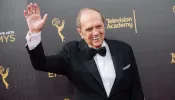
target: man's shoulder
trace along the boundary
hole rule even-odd
[[[107,44],[111,46],[109,47],[111,47],[124,53],[127,53],[132,52],[132,47],[130,46],[131,45],[123,41],[117,40],[110,40],[112,39],[108,40],[110,44]],[[113,45],[111,45],[111,44],[112,44]]]
[[[79,45],[80,41],[74,40],[67,42],[64,44],[64,47],[68,47],[69,49],[73,49],[78,48],[78,43]]]
[[[64,44],[67,45],[74,45],[80,42],[76,40],[71,40],[73,41],[70,41]]]
[[[127,43],[123,41],[119,40],[107,39],[108,43],[115,45],[118,47],[126,49],[126,48],[130,49],[131,48],[130,44]]]

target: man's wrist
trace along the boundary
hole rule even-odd
[[[29,36],[36,34],[42,33],[40,32],[42,31],[34,32],[29,31]]]

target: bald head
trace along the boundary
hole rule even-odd
[[[93,14],[98,13],[101,18],[101,19],[103,22],[104,24],[104,20],[105,21],[103,16],[101,15],[100,11],[96,10],[97,9],[88,8],[84,8],[81,10],[80,11],[77,16],[76,24],[77,28],[81,28],[81,20],[82,16],[85,17],[89,17],[87,15],[90,13],[95,13]]]

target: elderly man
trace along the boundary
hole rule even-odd
[[[67,76],[70,81],[74,84],[75,88],[75,100],[144,100],[142,88],[136,63],[133,52],[131,46],[123,42],[115,40],[109,40],[105,38],[105,34],[104,19],[100,12],[94,9],[89,8],[85,8],[80,11],[77,17],[77,30],[82,38],[80,41],[72,41],[65,44],[62,49],[58,54],[50,56],[45,56],[41,40],[41,31],[45,23],[47,18],[47,13],[41,19],[40,10],[37,4],[29,3],[27,10],[24,10],[24,15],[27,21],[29,31],[26,37],[27,41],[27,45],[26,47],[30,56],[33,67],[37,70],[48,72],[51,72]]]

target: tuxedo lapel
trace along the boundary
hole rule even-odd
[[[107,96],[104,86],[102,82],[102,79],[101,78],[98,70],[94,60],[92,59],[93,60],[84,61],[84,63],[89,72],[92,73],[93,76],[99,85],[100,88],[98,89],[102,91],[98,91],[99,94],[100,92],[101,96],[106,97],[107,97]],[[89,81],[90,81],[90,80],[89,79]]]
[[[92,74],[97,81],[101,87],[101,88],[105,89],[104,88],[101,77],[100,76],[99,72],[97,68],[97,66],[93,58],[92,60],[88,60],[84,61],[84,63],[89,72],[92,73]]]
[[[105,39],[105,40],[108,45],[111,55],[114,66],[115,71],[116,75],[116,77],[114,81],[113,85],[111,89],[110,95],[108,96],[112,96],[116,94],[115,93],[117,86],[120,81],[123,74],[123,72],[122,65],[123,67],[122,58],[123,60],[121,50],[120,51],[118,46],[117,48],[118,45],[116,43],[118,42],[113,42],[115,41]],[[100,94],[104,96],[107,96],[103,83],[98,70],[97,67],[96,63],[95,63],[94,59],[89,60],[88,57],[88,48],[89,48],[85,41],[83,40],[81,41],[80,42],[79,47],[80,51],[79,55],[81,58],[86,68],[93,76],[97,82],[100,86],[102,90],[101,92],[100,90]]]
[[[121,72],[123,72],[122,67],[122,54],[120,50],[119,51],[119,47],[116,47],[119,45],[115,44],[117,43],[110,40],[105,39],[105,40],[108,45],[111,55],[115,70],[116,76],[116,77],[113,84],[110,94],[111,97],[114,93],[119,82],[121,78],[123,73]]]
[[[79,55],[81,59],[82,61],[83,59],[83,62],[86,68],[92,75],[100,86],[101,87],[100,91],[101,89],[103,90],[98,92],[100,92],[102,96],[107,96],[106,92],[105,91],[105,87],[104,89],[103,83],[98,70],[97,67],[97,66],[94,59],[89,59],[88,52],[88,48],[89,48],[85,41],[83,39],[82,42],[81,40],[79,45],[80,51]]]

